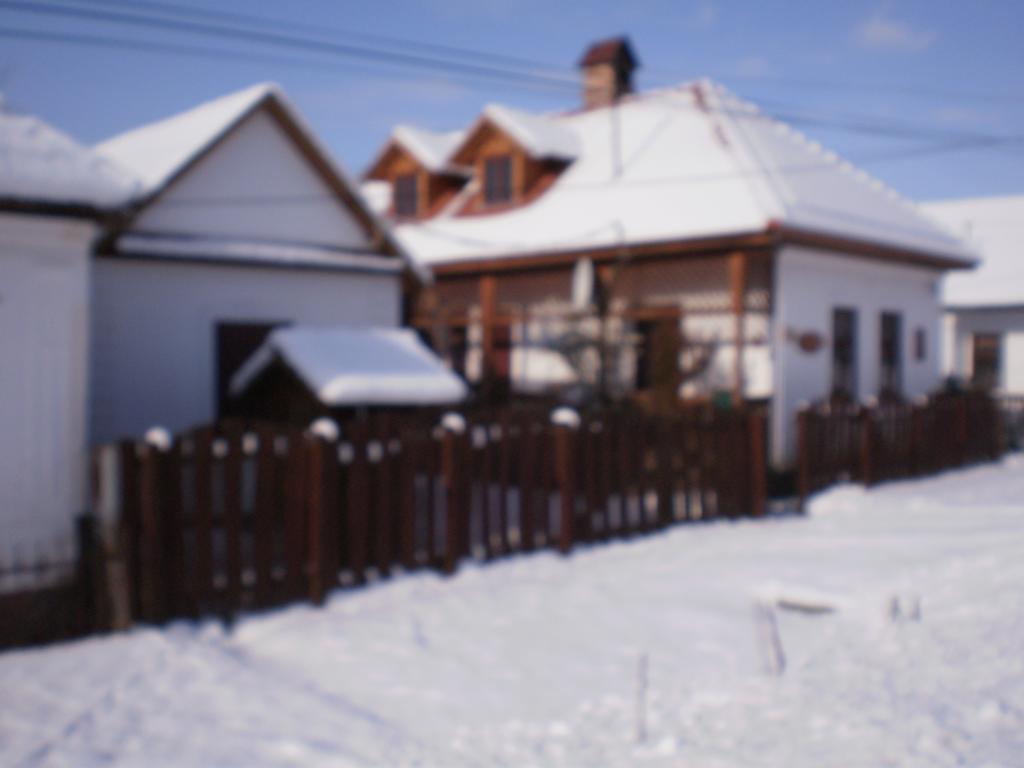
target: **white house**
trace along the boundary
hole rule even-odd
[[[87,509],[87,367],[90,252],[103,220],[137,190],[132,178],[35,117],[13,114],[0,108],[0,565],[29,564],[41,557],[66,560],[73,549],[73,518]],[[0,590],[18,586],[18,580],[0,579]]]
[[[277,326],[395,327],[402,321],[403,284],[418,280],[402,250],[363,203],[359,194],[276,85],[258,85],[109,139],[95,147],[97,154],[133,171],[143,183],[143,194],[96,250],[92,297],[91,432],[94,442],[139,434],[156,423],[175,431],[213,419],[228,410],[230,377]]]
[[[86,510],[89,445],[139,435],[155,424],[176,431],[217,418],[233,406],[229,391],[232,376],[271,338],[302,338],[304,350],[346,382],[372,374],[390,391],[389,404],[450,403],[465,396],[464,383],[441,366],[411,332],[390,341],[387,361],[373,345],[402,323],[405,291],[418,287],[424,278],[276,86],[258,85],[86,149],[36,119],[0,112],[0,527],[0,564],[71,556],[74,517]],[[358,390],[331,391],[331,405],[357,406],[380,401],[371,381]],[[416,366],[419,377],[415,389],[392,381],[395,366]],[[341,353],[331,341],[342,335],[352,342]]]
[[[976,271],[950,276],[945,282],[943,296],[946,329],[943,368],[944,372],[980,386],[1008,394],[1024,395],[1024,195],[938,201],[922,204],[923,209],[974,249],[982,259]]]
[[[839,393],[859,400],[889,394],[912,398],[939,386],[940,282],[946,270],[972,266],[969,250],[893,190],[712,81],[701,80],[654,91],[634,94],[631,79],[638,60],[624,39],[594,45],[581,60],[584,87],[581,105],[560,113],[536,114],[491,104],[465,130],[442,134],[397,128],[364,176],[367,193],[395,223],[395,235],[415,259],[432,270],[436,283],[418,307],[413,321],[433,333],[452,364],[472,377],[506,380],[513,389],[526,371],[515,352],[561,344],[571,331],[622,347],[611,368],[613,381],[625,391],[665,388],[687,397],[708,397],[720,390],[771,404],[772,459],[778,469],[792,462],[797,405]],[[584,261],[594,264],[599,299],[584,307],[571,301],[573,278]],[[594,382],[598,353],[578,364],[580,378]]]

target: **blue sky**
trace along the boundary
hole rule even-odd
[[[909,196],[920,199],[1024,192],[1024,10],[1020,0],[957,2],[764,2],[604,0],[585,2],[470,0],[347,2],[300,0],[285,4],[236,0],[202,4],[197,0],[164,0],[164,4],[290,20],[312,28],[279,32],[307,37],[317,30],[343,30],[356,35],[379,35],[524,59],[556,78],[572,78],[575,62],[588,42],[611,35],[629,34],[643,65],[637,76],[640,90],[707,76],[776,113],[799,117],[798,128]],[[213,38],[24,11],[23,3],[0,3],[0,63],[0,84],[8,109],[36,114],[88,144],[255,82],[279,81],[346,169],[360,173],[396,122],[438,129],[466,126],[486,103],[495,101],[533,110],[568,109],[578,102],[573,88],[468,78],[443,72],[223,41]],[[230,49],[236,54],[211,58],[41,41],[19,34],[20,30],[117,38],[135,43]],[[130,1],[37,0],[35,7],[56,3],[120,13],[133,11]],[[332,39],[366,45],[373,41],[331,33]],[[287,60],[255,61],[248,54]],[[410,43],[398,50],[419,53]]]

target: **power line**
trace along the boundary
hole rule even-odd
[[[131,50],[161,55],[165,54],[190,56],[224,61],[241,59],[261,63],[283,65],[323,71],[329,70],[326,64],[304,59],[220,48],[181,45],[151,41],[142,41],[125,38],[69,33],[50,32],[34,29],[0,27],[0,38],[32,40],[46,42],[107,48],[113,50]]]
[[[287,29],[298,32],[311,33],[320,37],[337,36],[402,50],[412,48],[434,54],[445,56],[487,60],[502,65],[561,73],[563,68],[519,57],[479,50],[367,33],[336,27],[297,22],[290,19],[264,17],[231,12],[215,11],[186,5],[140,0],[91,0],[92,4],[98,3],[108,5],[153,11],[174,16],[232,23],[238,23],[251,27],[276,30]],[[83,0],[72,0],[82,4]]]
[[[410,66],[452,68],[460,75],[500,77],[508,83],[536,86],[539,78],[548,87],[556,82],[559,87],[568,87],[568,82],[492,66],[481,67],[477,65],[352,46],[267,33],[262,33],[191,21],[179,21],[128,14],[83,9],[65,5],[0,0],[0,8],[124,24],[148,26],[176,32],[184,31],[273,46],[299,47],[308,55],[311,51],[358,58],[365,57],[377,62]],[[18,35],[42,41],[101,46],[225,59],[242,59],[304,67],[314,66],[299,59],[240,51],[159,43],[146,43],[120,38],[57,33],[34,30],[0,30],[0,36],[13,37]],[[786,123],[807,125],[891,138],[1002,141],[1005,137],[974,133],[942,131],[871,117],[846,116],[838,119],[799,113],[773,112],[765,113]],[[202,12],[206,17],[244,19],[249,23],[271,24],[273,20],[216,12]],[[188,15],[197,11],[160,2],[143,2],[141,6],[156,8],[164,12],[176,11]],[[99,0],[103,2],[118,4],[120,0]],[[445,50],[472,53],[461,49],[449,48]]]
[[[468,63],[419,54],[383,50],[364,45],[345,44],[272,32],[264,32],[198,21],[151,17],[135,13],[117,12],[50,3],[32,3],[15,0],[0,0],[0,8],[39,15],[74,18],[132,26],[148,27],[165,31],[189,33],[299,50],[307,53],[314,51],[348,59],[372,61],[383,64],[434,70],[456,75],[532,84],[537,87],[578,90],[577,82],[548,75],[518,72],[491,65]]]

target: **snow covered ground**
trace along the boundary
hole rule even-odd
[[[809,516],[679,527],[656,536],[577,551],[571,558],[544,553],[462,570],[455,578],[415,575],[333,597],[325,609],[298,607],[244,620],[228,635],[217,624],[179,625],[0,655],[0,765],[288,765],[871,766],[1024,766],[1024,455],[990,466],[874,489],[838,488],[813,500]],[[775,618],[785,671],[771,675],[771,617]],[[762,607],[773,601],[832,610],[817,612]],[[641,699],[645,739],[638,738]],[[646,693],[639,681],[646,658]]]

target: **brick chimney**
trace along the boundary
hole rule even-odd
[[[588,109],[612,104],[622,96],[633,91],[632,73],[640,65],[626,37],[617,37],[596,42],[590,46],[581,59],[579,65],[583,75],[583,106]]]

